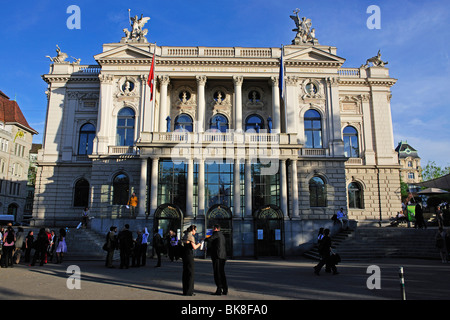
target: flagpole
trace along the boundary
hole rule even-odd
[[[150,122],[151,120],[151,126],[150,131],[153,132],[154,132],[155,126],[155,98],[155,94],[154,94],[156,86],[155,85],[155,77],[153,76],[153,92],[151,110],[151,117]],[[155,64],[156,50],[156,42],[154,43],[153,58],[152,63],[154,67],[155,68],[156,62]],[[153,75],[155,74],[155,70],[154,68],[153,71]],[[152,95],[152,91],[150,94]]]

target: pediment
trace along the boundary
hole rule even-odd
[[[345,61],[345,59],[320,49],[313,47],[305,48],[296,50],[295,48],[289,48],[289,50],[285,50],[285,54],[284,59],[286,63],[293,62],[293,63],[297,62],[312,63],[312,64],[316,63],[320,63],[342,65]]]
[[[153,54],[149,52],[133,46],[128,44],[109,50],[94,56],[94,57],[100,64],[100,61],[117,61],[132,60],[141,61],[139,60],[147,61],[151,61],[153,57]]]

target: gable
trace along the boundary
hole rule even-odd
[[[285,54],[284,58],[287,64],[296,64],[300,63],[321,64],[327,64],[339,66],[345,62],[345,59],[315,47],[310,47],[306,48],[299,48],[301,49],[293,48],[285,49]]]
[[[108,50],[104,52],[94,56],[99,64],[111,63],[115,63],[128,61],[132,61],[136,63],[150,63],[153,57],[153,54],[149,52],[131,45],[127,44],[113,49]]]

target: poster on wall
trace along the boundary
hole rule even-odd
[[[279,229],[275,229],[275,240],[281,240],[281,230]]]

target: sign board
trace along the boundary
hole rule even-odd
[[[281,240],[281,230],[279,229],[275,229],[275,240]]]
[[[258,229],[257,232],[257,239],[259,240],[263,240],[263,229]]]
[[[407,213],[408,221],[414,222],[415,220],[415,206],[417,205],[408,205],[407,208]]]

